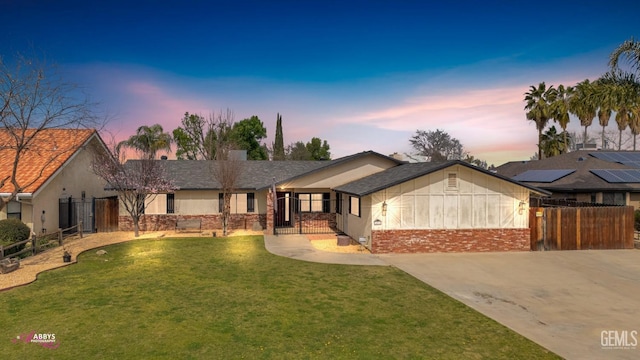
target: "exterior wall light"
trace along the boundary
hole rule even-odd
[[[525,209],[526,203],[525,201],[520,201],[518,209],[518,213],[521,215],[522,215]]]
[[[382,216],[386,216],[387,210],[387,204],[385,200],[382,205]]]

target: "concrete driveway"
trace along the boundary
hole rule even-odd
[[[458,254],[401,254],[379,255],[380,259],[403,270],[565,358],[572,359],[640,359],[640,250],[606,250],[602,251],[566,251],[544,252]]]

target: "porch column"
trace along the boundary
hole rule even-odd
[[[274,194],[272,189],[269,189],[267,195],[266,218],[266,234],[270,235],[274,234],[274,206],[273,208],[275,194]]]

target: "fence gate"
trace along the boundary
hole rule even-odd
[[[94,232],[94,216],[93,201],[90,199],[75,199],[71,197],[67,198],[59,199],[59,228],[66,229],[77,225],[81,221],[83,225],[83,232],[87,232],[89,233]]]
[[[94,199],[94,212],[95,228],[96,232],[109,232],[118,231],[118,221],[119,209],[118,196],[113,197],[99,198]]]
[[[274,228],[275,234],[319,234],[332,233],[336,232],[336,226],[335,201],[330,198],[330,193],[296,194],[295,195],[289,192],[277,192],[277,197],[274,218]]]
[[[633,239],[634,235],[634,208],[630,206],[601,206],[599,207],[564,207],[530,208],[530,222],[531,250],[571,250],[594,249],[632,249],[634,245]]]

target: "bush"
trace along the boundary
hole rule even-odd
[[[19,220],[14,218],[9,218],[11,219],[0,220],[0,245],[7,246],[17,242],[23,241],[29,238],[31,232],[30,228]],[[20,245],[5,251],[5,256],[24,250],[25,244]]]
[[[636,231],[640,231],[640,210],[635,210],[634,216],[635,218],[635,222],[634,227]]]

